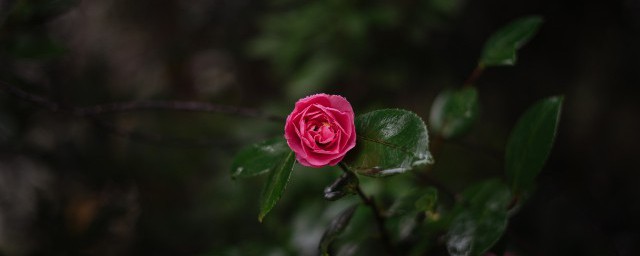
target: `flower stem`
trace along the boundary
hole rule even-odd
[[[384,244],[388,255],[397,255],[393,247],[389,234],[385,226],[385,219],[381,211],[375,202],[374,198],[372,196],[368,196],[364,193],[359,184],[358,184],[356,188],[357,193],[362,202],[370,208],[374,216],[377,226],[379,232],[382,240]],[[353,173],[349,169],[344,163],[340,162],[339,165],[345,173]]]

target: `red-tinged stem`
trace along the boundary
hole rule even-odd
[[[463,85],[463,86],[467,87],[468,86],[473,86],[484,70],[484,65],[480,64],[478,64],[475,69],[474,69],[470,75],[465,81]]]

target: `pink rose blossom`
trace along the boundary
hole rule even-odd
[[[344,157],[347,152],[355,146],[356,142],[356,134],[354,122],[354,113],[350,104],[344,97],[336,95],[316,94],[301,99],[296,102],[294,110],[287,118],[285,126],[285,137],[290,148],[295,152],[297,161],[304,166],[314,167],[333,166],[339,163]]]

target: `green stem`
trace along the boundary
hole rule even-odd
[[[358,184],[356,188],[357,193],[362,202],[370,208],[374,216],[377,225],[376,225],[380,234],[386,250],[388,255],[397,255],[394,249],[388,232],[385,226],[385,219],[383,216],[381,211],[375,202],[374,198],[366,195]],[[344,163],[340,162],[339,165],[345,173],[353,173]]]

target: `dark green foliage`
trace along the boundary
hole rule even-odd
[[[447,235],[447,247],[450,254],[455,256],[462,255],[480,255],[488,250],[502,236],[507,224],[507,207],[511,200],[511,194],[507,186],[501,182],[496,180],[489,180],[478,184],[465,190],[462,194],[462,199],[456,207]]]
[[[332,220],[327,229],[323,235],[319,245],[320,251],[322,255],[329,255],[329,249],[333,241],[345,230],[358,206],[357,204],[348,208],[342,212]]]
[[[314,255],[318,249],[325,255],[405,255],[477,255],[503,249],[495,243],[503,236],[515,203],[532,188],[549,155],[555,137],[563,98],[558,95],[533,105],[516,124],[506,147],[506,163],[486,156],[485,143],[504,145],[505,125],[488,126],[479,121],[479,92],[487,87],[472,87],[485,66],[515,65],[517,51],[534,36],[543,20],[535,16],[519,19],[501,29],[487,40],[472,81],[459,88],[442,91],[433,102],[427,127],[422,118],[436,87],[456,88],[451,74],[458,74],[459,59],[447,45],[461,35],[451,33],[450,26],[467,22],[455,15],[465,1],[455,0],[399,1],[302,1],[280,0],[250,8],[239,3],[188,9],[181,1],[160,1],[149,11],[147,1],[84,1],[76,10],[76,0],[21,0],[0,2],[0,79],[32,94],[0,91],[0,181],[4,182],[9,207],[24,198],[28,216],[14,223],[6,216],[22,212],[0,207],[0,226],[7,227],[0,239],[0,255],[79,254],[125,245],[104,254],[237,255]],[[357,145],[338,167],[310,168],[295,165],[295,156],[282,136],[283,123],[276,120],[289,112],[294,99],[321,91],[346,96],[352,103],[356,113]],[[115,111],[105,115],[81,116],[72,110],[112,101],[195,101],[240,107],[239,116],[167,111]],[[507,181],[480,181],[498,174],[504,163]],[[464,164],[435,165],[433,155]],[[430,146],[428,127],[438,140]],[[245,147],[247,143],[270,137],[275,138]],[[484,99],[500,98],[482,91]],[[277,118],[261,120],[262,112]],[[486,141],[473,136],[491,135]],[[267,62],[254,61],[255,56]]]
[[[337,200],[347,195],[356,193],[356,190],[359,184],[359,181],[355,174],[351,172],[345,172],[337,179],[330,185],[325,188],[324,193],[324,198],[331,201]]]
[[[295,155],[291,150],[285,157],[278,161],[276,166],[272,172],[271,172],[263,189],[260,204],[260,212],[258,218],[261,223],[266,215],[275,205],[279,200],[284,192],[288,183],[295,161]]]
[[[516,54],[518,50],[534,36],[543,21],[542,17],[534,16],[521,18],[512,22],[493,34],[487,41],[485,44],[479,64],[482,66],[514,65],[516,61]]]
[[[428,187],[423,189],[415,189],[398,199],[390,209],[390,215],[398,215],[415,214],[419,212],[423,212],[433,210],[436,205],[438,198],[438,191],[432,187]]]
[[[536,177],[544,165],[549,155],[553,145],[556,134],[562,108],[563,96],[554,96],[540,101],[533,105],[521,116],[510,135],[506,148],[505,163],[506,172],[510,185],[514,191],[519,192],[533,188]]]
[[[433,103],[430,114],[430,128],[436,133],[440,134],[443,138],[448,139],[454,138],[462,135],[469,130],[474,122],[477,118],[479,110],[478,93],[474,87],[467,87],[457,90],[446,90],[439,94]]]

